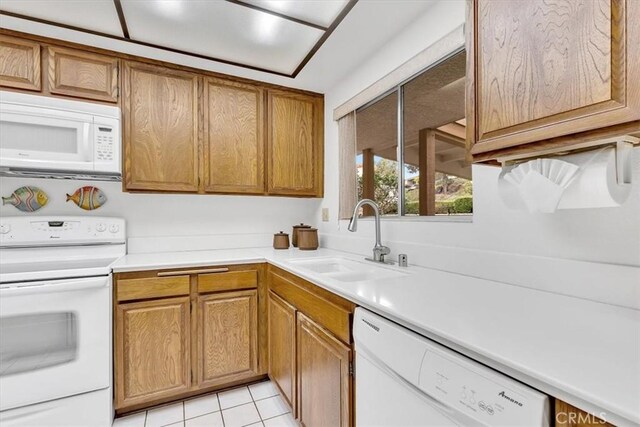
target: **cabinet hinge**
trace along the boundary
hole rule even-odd
[[[350,361],[349,364],[349,375],[352,377],[354,377],[355,373],[354,370],[354,366],[353,361]]]

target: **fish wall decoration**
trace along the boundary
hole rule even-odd
[[[8,197],[2,197],[2,205],[10,204],[14,206],[22,212],[34,212],[45,206],[48,202],[48,196],[44,191],[34,186],[24,186],[17,189]]]
[[[105,204],[107,200],[106,194],[99,188],[92,186],[85,186],[80,188],[79,188],[71,195],[67,194],[67,201],[71,200],[79,207],[85,210],[93,210],[97,209]]]

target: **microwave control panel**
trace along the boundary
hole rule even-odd
[[[113,127],[102,125],[96,125],[95,132],[95,148],[96,160],[99,161],[109,162],[114,160],[116,137],[115,138],[116,131]]]

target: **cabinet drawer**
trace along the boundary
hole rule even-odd
[[[189,295],[190,289],[190,282],[188,274],[183,276],[161,277],[154,277],[116,280],[116,297],[118,302],[131,300],[166,297],[173,296]]]
[[[233,271],[198,275],[198,293],[204,293],[215,292],[232,290],[249,289],[257,288],[257,284],[258,280],[257,275],[257,271],[253,270],[249,270],[245,271]]]
[[[269,286],[272,291],[300,311],[328,330],[345,343],[351,343],[350,325],[351,321],[351,312],[299,286],[294,282],[279,274],[270,271],[269,276]]]

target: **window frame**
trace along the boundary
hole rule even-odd
[[[397,145],[396,150],[398,183],[397,214],[393,215],[381,216],[381,219],[392,220],[426,221],[441,222],[472,222],[473,213],[456,215],[406,215],[406,198],[404,189],[405,173],[404,148],[404,86],[431,69],[450,59],[460,53],[465,52],[465,45],[458,47],[409,77],[401,81],[394,86],[354,110],[355,114],[355,123],[357,123],[358,113],[380,101],[386,97],[396,92],[397,96],[397,106],[396,110],[397,118],[397,132],[396,139]],[[355,140],[357,154],[357,134]],[[360,219],[368,218],[365,216]]]

